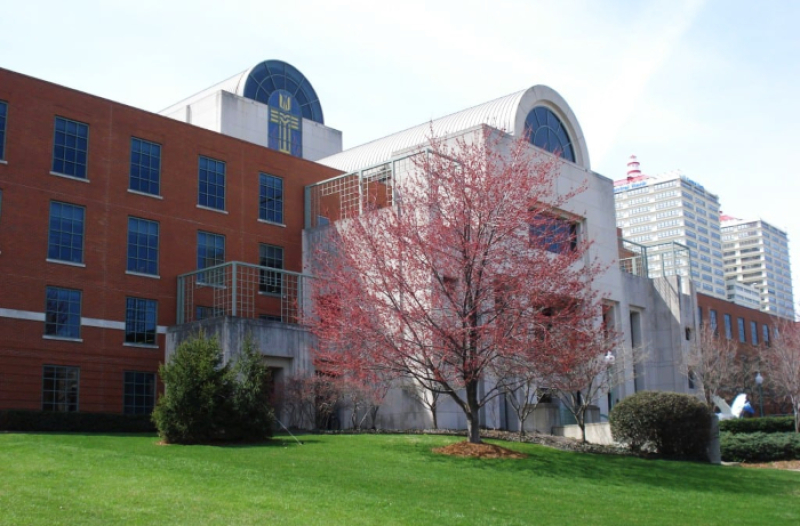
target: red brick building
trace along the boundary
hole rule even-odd
[[[6,70],[0,69],[0,408],[120,412],[147,412],[155,400],[156,370],[164,358],[165,328],[176,323],[176,276],[225,261],[241,261],[301,272],[305,185],[337,175],[337,170],[245,141]],[[280,306],[267,294],[258,298],[260,312],[269,317]]]
[[[774,328],[782,319],[759,310],[741,306],[732,302],[697,293],[699,323],[710,323],[718,327],[719,335],[736,340],[751,347],[757,347],[763,344],[768,344],[774,333]]]
[[[781,400],[774,398],[769,383],[768,373],[761,366],[760,349],[765,346],[769,346],[771,341],[775,336],[775,328],[781,323],[786,323],[785,319],[767,313],[703,294],[697,294],[698,314],[698,322],[716,327],[717,337],[735,340],[738,347],[733,385],[729,386],[727,390],[728,399],[741,392],[749,394],[754,402],[753,406],[757,409],[759,402],[759,391],[755,379],[757,373],[761,373],[764,379],[763,388],[765,414],[786,413]]]

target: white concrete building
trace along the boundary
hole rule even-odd
[[[226,80],[206,89],[159,112],[165,116],[299,157],[314,161],[342,151],[342,132],[326,126],[319,98],[308,80],[294,66],[278,60],[267,60]]]
[[[758,288],[752,285],[747,285],[734,279],[728,279],[726,285],[727,295],[727,299],[735,304],[753,309],[760,309],[760,293]]]
[[[784,318],[793,319],[795,315],[787,233],[763,220],[742,220],[723,214],[722,223],[725,275],[730,287],[752,286],[758,292],[759,298],[757,305],[746,305]]]
[[[592,171],[585,140],[577,119],[565,101],[553,90],[542,85],[524,90],[321,159],[320,163],[348,172],[348,175],[307,187],[307,228],[305,234],[306,247],[316,242],[329,221],[314,203],[337,196],[339,208],[351,211],[357,200],[357,190],[376,180],[392,182],[386,186],[393,188],[410,164],[404,160],[408,154],[424,147],[431,134],[441,138],[463,136],[485,126],[498,129],[513,137],[529,133],[532,145],[563,158],[559,187],[567,190],[585,182],[588,189],[570,202],[565,212],[579,219],[579,233],[593,242],[591,256],[608,264],[608,269],[595,285],[610,307],[607,318],[623,336],[622,345],[617,351],[615,367],[626,381],[595,401],[598,407],[597,415],[607,414],[615,401],[644,389],[688,392],[688,382],[681,372],[682,357],[689,343],[686,337],[695,330],[696,297],[691,282],[678,276],[650,279],[645,275],[636,276],[619,270],[619,243],[613,210],[614,182]],[[429,427],[431,421],[426,409],[403,389],[394,389],[380,410],[378,427],[393,428]],[[517,424],[502,397],[483,409],[482,422],[489,427],[515,429]],[[467,424],[464,415],[451,401],[437,412],[440,427],[463,428]],[[633,349],[645,351],[646,359],[636,364],[632,358]],[[636,266],[646,268],[648,263],[639,261]],[[709,208],[704,197],[703,209]],[[722,265],[719,253],[720,275]]]
[[[678,275],[690,277],[696,284],[698,292],[723,299],[727,298],[719,216],[719,197],[678,171],[652,176],[642,174],[635,156],[630,156],[627,178],[614,181],[614,191],[617,226],[621,229],[624,239],[647,247],[650,277]]]
[[[593,240],[590,256],[606,264],[608,270],[593,284],[609,305],[604,319],[623,335],[614,366],[625,382],[595,399],[594,420],[601,419],[615,402],[640,390],[690,391],[680,366],[695,329],[696,298],[694,284],[673,270],[679,266],[654,250],[649,260],[635,253],[624,255],[629,267],[620,271],[620,247],[614,210],[615,182],[591,170],[586,140],[576,117],[564,99],[553,90],[541,84],[344,151],[341,132],[325,126],[319,101],[307,79],[294,66],[270,59],[161,111],[162,115],[342,170],[344,175],[306,187],[303,258],[311,257],[328,221],[321,200],[339,199],[338,208],[349,212],[359,205],[358,193],[374,182],[390,188],[410,167],[407,155],[425,146],[431,133],[441,138],[464,137],[487,126],[513,137],[529,134],[532,146],[563,158],[558,186],[565,191],[585,182],[588,188],[565,206],[563,211],[576,220],[579,237]],[[221,307],[217,316],[176,326],[167,340],[166,359],[180,341],[199,327],[222,338],[227,358],[238,349],[245,334],[256,338],[276,379],[295,374],[314,375],[312,355],[313,338],[303,326],[284,327],[280,321],[245,319],[248,315]],[[664,241],[680,241],[697,251],[694,261],[721,248],[719,235],[712,237],[710,221],[719,217],[716,198],[688,179],[676,177],[676,183],[653,188],[653,217],[679,199],[666,193],[686,187],[685,198],[703,220],[695,237],[668,236]],[[394,389],[379,410],[377,428],[431,428],[431,413],[406,389]],[[480,421],[488,427],[517,429],[519,424],[502,396],[485,407]],[[466,428],[464,413],[452,401],[443,403],[437,414],[440,427]],[[570,421],[567,413],[552,405],[533,418],[545,433]],[[310,298],[297,287],[297,309],[310,309]],[[647,358],[634,364],[634,349],[643,350]],[[648,266],[668,269],[660,274],[647,271]],[[629,199],[624,207],[626,213],[636,206]],[[343,413],[338,420],[344,424],[350,419]],[[290,426],[308,423],[286,421]],[[699,241],[700,234],[711,239]]]

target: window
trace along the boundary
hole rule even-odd
[[[746,342],[745,325],[745,320],[742,318],[737,318],[737,325],[739,337],[739,341],[743,343]]]
[[[573,251],[577,249],[578,233],[578,225],[574,222],[567,219],[550,217],[543,215],[539,215],[534,220],[529,229],[530,238],[534,247],[546,250],[555,253],[563,253],[569,251]]]
[[[262,173],[261,172],[260,177],[259,202],[259,218],[268,221],[276,223],[283,223],[283,179]]]
[[[81,291],[55,287],[46,287],[45,335],[56,337],[76,339],[80,337],[81,311]]]
[[[728,313],[724,315],[725,331],[725,335],[727,339],[731,339],[732,337],[732,322],[731,317]]]
[[[225,262],[225,237],[222,235],[204,232],[198,232],[197,257],[197,261],[198,269],[208,268]],[[218,269],[220,270],[198,274],[198,282],[205,283],[211,283],[220,285],[224,285],[224,269]]]
[[[698,326],[702,326],[703,324],[703,314],[702,307],[698,306],[697,313],[697,322]]]
[[[223,309],[218,307],[201,306],[197,306],[195,312],[195,320],[198,321],[221,316],[225,314]]]
[[[84,179],[87,177],[88,128],[86,124],[56,116],[52,172]]]
[[[770,345],[770,338],[769,329],[768,325],[764,324],[762,327],[762,340],[767,347],[771,346]]]
[[[158,275],[159,224],[154,221],[144,219],[129,217],[128,225],[127,271],[152,275]]]
[[[4,101],[0,101],[0,160],[5,160],[5,144],[6,128],[8,108],[8,104]]]
[[[80,206],[57,202],[51,202],[50,209],[48,244],[48,259],[78,263],[83,263],[83,246],[85,209]]]
[[[159,196],[160,188],[161,148],[159,144],[132,137],[131,142],[130,170],[129,179],[129,187],[131,190]]]
[[[156,345],[157,321],[157,302],[153,300],[128,297],[126,301],[125,334],[125,342],[129,343],[151,345]]]
[[[199,156],[199,198],[198,205],[206,207],[221,210],[225,210],[225,163],[202,156]]]
[[[560,156],[568,161],[575,162],[575,156],[570,138],[565,127],[557,116],[549,109],[539,105],[529,112],[526,118],[525,125],[525,132],[530,143],[538,147]]]
[[[77,412],[79,407],[79,383],[80,369],[77,367],[72,367],[49,365],[43,366],[42,381],[42,410],[47,411],[70,412]]]
[[[758,333],[757,324],[754,320],[750,322],[751,344],[755,346],[758,345]]]
[[[266,104],[270,104],[271,95],[285,86],[293,92],[303,118],[324,124],[322,109],[318,98],[313,88],[306,78],[293,66],[277,60],[271,60],[260,63],[252,69],[245,83],[243,96]]]
[[[259,244],[260,265],[266,267],[279,269],[283,269],[284,265],[284,253],[283,248],[271,245]],[[259,291],[264,293],[273,294],[282,294],[282,273],[261,270],[260,274]]]
[[[155,394],[156,382],[154,373],[125,371],[124,376],[124,391],[123,410],[124,414],[148,414],[152,413],[155,403]]]

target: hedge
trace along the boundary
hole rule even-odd
[[[120,433],[150,433],[155,431],[155,427],[151,420],[151,414],[133,415],[84,412],[54,412],[19,410],[1,410],[0,415],[0,430],[5,431],[38,432],[97,432]]]
[[[720,421],[720,431],[733,433],[733,434],[762,432],[763,433],[782,433],[794,431],[794,420],[792,416],[780,417],[744,418],[724,420]]]
[[[800,434],[792,432],[786,433],[763,433],[759,432],[734,434],[729,432],[722,432],[720,436],[721,454],[722,460],[730,462],[761,462],[800,459]]]
[[[701,459],[706,457],[706,449],[710,440],[711,413],[707,406],[694,397],[683,394],[666,392],[644,391],[624,399],[612,409],[609,419],[612,433],[616,441],[627,445],[632,451],[653,450],[659,454],[670,457]]]

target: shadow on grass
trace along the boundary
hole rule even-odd
[[[158,435],[154,432],[97,432],[75,431],[9,431],[3,433],[33,436],[72,436],[122,438],[126,437],[137,438],[152,438],[157,439]]]
[[[320,441],[312,435],[296,435],[300,443],[286,435],[278,435],[268,440],[256,442],[216,442],[181,444],[161,444],[159,435],[155,433],[123,433],[101,432],[7,432],[13,434],[44,437],[55,436],[90,438],[143,438],[150,439],[162,446],[197,446],[244,449],[300,446],[308,444],[316,444]]]
[[[679,491],[739,495],[762,495],[791,494],[796,491],[800,478],[788,473],[775,473],[767,474],[736,467],[727,467],[688,461],[650,460],[633,457],[561,451],[535,445],[521,446],[501,441],[488,441],[529,455],[524,459],[477,459],[453,457],[428,452],[428,461],[451,465],[457,464],[459,468],[557,479],[581,479],[595,482],[605,487],[613,486],[628,487],[634,485],[655,487]],[[419,448],[408,448],[418,454]]]
[[[311,444],[317,444],[320,442],[318,439],[310,438],[306,436],[298,436],[299,443],[292,438],[291,437],[279,436],[264,442],[250,443],[217,443],[207,444],[205,445],[216,446],[226,448],[249,449],[276,447],[300,447]]]

